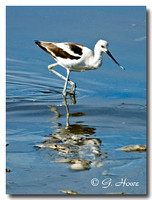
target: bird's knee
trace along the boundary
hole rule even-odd
[[[48,69],[50,70],[54,67],[52,65],[48,65]]]
[[[76,83],[72,82],[72,88],[76,89],[74,88],[76,88]]]
[[[65,97],[67,94],[67,92],[66,91],[62,91],[63,96]]]
[[[48,69],[50,70],[54,67],[58,65],[58,63],[56,63],[48,65]]]

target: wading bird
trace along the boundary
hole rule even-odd
[[[50,71],[54,73],[61,78],[65,80],[65,83],[63,91],[63,95],[66,96],[66,92],[67,84],[70,83],[71,85],[71,89],[70,93],[75,95],[75,92],[76,84],[69,79],[69,76],[71,71],[82,72],[88,70],[93,70],[99,68],[102,64],[102,54],[103,52],[107,53],[120,68],[124,69],[114,58],[111,54],[107,47],[108,45],[107,41],[103,40],[99,40],[95,45],[94,50],[94,55],[92,51],[92,50],[83,45],[74,43],[67,43],[69,42],[61,43],[50,42],[38,41],[36,39],[35,43],[41,48],[49,54],[55,59],[56,63],[49,65],[48,68]],[[67,76],[65,77],[53,69],[53,67],[57,66],[58,64],[67,70]]]

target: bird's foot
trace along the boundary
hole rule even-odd
[[[75,92],[68,91],[66,92],[70,95],[75,95]]]
[[[75,95],[76,85],[74,82],[71,87],[71,90],[70,91],[66,91],[65,88],[62,93],[65,98],[67,94],[67,92],[70,96],[74,96],[75,99]]]
[[[71,91],[67,91],[67,92],[69,95],[71,100],[71,104],[76,104],[76,102],[75,91],[73,94]]]
[[[48,70],[51,71],[52,71],[52,67],[49,67],[48,65]]]
[[[70,93],[74,95],[75,93],[76,88],[76,84],[74,82],[71,87]]]

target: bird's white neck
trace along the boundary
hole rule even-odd
[[[92,68],[92,69],[96,69],[100,67],[102,63],[102,53],[104,52],[98,51],[100,50],[96,47],[98,46],[95,46],[94,51],[94,56],[93,56],[91,61],[90,64]]]

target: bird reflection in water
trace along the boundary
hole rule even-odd
[[[90,167],[99,167],[103,165],[103,160],[106,156],[101,153],[101,148],[102,142],[99,138],[93,137],[91,136],[95,134],[96,129],[92,127],[78,123],[72,124],[70,124],[69,119],[71,117],[77,117],[85,115],[85,113],[81,112],[74,113],[70,113],[68,103],[67,105],[67,100],[65,96],[63,96],[64,106],[65,104],[66,110],[66,126],[58,125],[58,127],[55,131],[55,132],[46,137],[46,140],[42,143],[44,144],[37,145],[37,147],[42,148],[49,148],[56,151],[58,155],[54,157],[58,158],[53,162],[59,162],[70,163],[70,168],[74,170],[83,170],[90,169]],[[52,119],[56,121],[56,120],[61,117],[61,115],[57,108],[57,107],[50,105],[52,106],[49,106],[51,111],[53,111],[56,115],[56,119]],[[71,101],[72,104],[75,104],[76,102],[75,96],[69,94]]]

